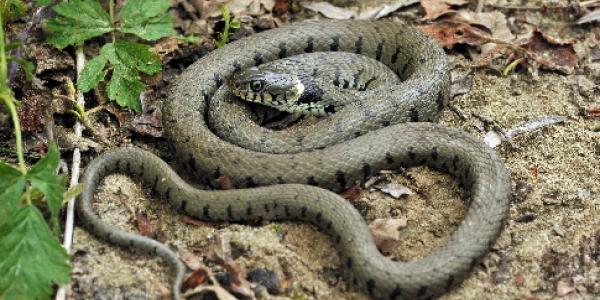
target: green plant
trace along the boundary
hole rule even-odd
[[[219,33],[219,39],[214,43],[217,48],[223,47],[229,40],[230,30],[232,29],[236,29],[240,28],[240,21],[236,19],[232,20],[231,19],[230,11],[227,5],[221,5],[221,13],[223,18],[224,24],[225,22],[223,32]]]
[[[10,15],[3,10],[0,14],[0,100],[6,107],[12,119],[16,141],[16,153],[18,164],[14,166],[0,160],[0,275],[0,299],[36,299],[47,298],[53,293],[53,284],[64,284],[69,282],[70,267],[68,254],[57,240],[59,229],[59,212],[64,200],[78,191],[65,191],[65,177],[54,174],[60,158],[56,145],[50,145],[47,154],[29,169],[25,165],[20,126],[16,110],[18,103],[8,85],[7,62],[13,60],[21,64],[25,72],[31,75],[33,64],[21,59],[7,55],[7,51],[17,46],[16,44],[6,43],[4,35],[4,23],[2,17]],[[46,208],[50,212],[49,227],[42,213]],[[2,5],[0,10],[8,7]]]
[[[108,13],[104,10],[97,0],[73,0],[55,5],[53,10],[60,16],[47,21],[47,27],[50,33],[48,41],[56,47],[62,49],[68,46],[82,46],[87,40],[107,34],[111,34],[111,42],[104,44],[100,50],[99,54],[88,62],[81,73],[77,84],[80,91],[86,92],[97,87],[111,70],[111,77],[106,89],[109,99],[115,101],[121,106],[129,108],[137,112],[141,110],[139,95],[145,90],[146,85],[141,79],[140,74],[153,75],[161,69],[161,62],[158,56],[150,50],[148,45],[123,39],[127,35],[133,35],[140,39],[147,41],[154,41],[167,36],[177,36],[173,26],[173,18],[167,11],[170,6],[169,0],[127,0],[118,13],[120,22],[115,22],[114,0],[108,0]],[[196,42],[196,37],[177,37],[186,42]]]

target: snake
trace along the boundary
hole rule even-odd
[[[173,250],[157,241],[124,231],[102,221],[93,208],[94,194],[104,177],[114,173],[126,174],[138,179],[160,197],[165,199],[179,212],[212,222],[298,221],[313,224],[331,237],[340,257],[340,270],[348,286],[360,290],[373,299],[429,299],[449,291],[467,277],[469,272],[490,249],[505,222],[510,198],[510,175],[499,155],[479,139],[460,129],[445,126],[434,121],[449,99],[450,72],[444,51],[431,39],[413,27],[393,21],[349,20],[309,20],[257,33],[232,42],[205,55],[188,67],[171,85],[163,104],[163,127],[174,156],[194,179],[195,183],[205,185],[208,189],[199,189],[182,179],[166,162],[148,151],[133,147],[115,148],[100,155],[89,163],[82,178],[85,188],[78,198],[77,209],[81,223],[88,231],[112,244],[163,258],[174,270],[172,292],[174,299],[182,299],[181,286],[186,269]],[[275,60],[313,52],[348,52],[370,57],[389,67],[402,81],[389,89],[383,89],[371,102],[347,106],[316,124],[322,135],[335,141],[332,145],[295,153],[265,153],[245,148],[220,138],[207,124],[209,102],[233,96],[226,84],[234,74]],[[464,187],[468,207],[464,219],[443,245],[433,250],[425,257],[405,262],[391,260],[378,251],[368,227],[359,212],[347,201],[336,194],[382,170],[404,168],[423,165],[449,173]],[[209,188],[218,186],[215,178],[226,175],[238,189],[216,190]]]

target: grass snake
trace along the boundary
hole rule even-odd
[[[118,229],[100,220],[92,206],[95,191],[105,176],[116,172],[135,176],[183,213],[210,221],[297,220],[314,224],[331,236],[339,253],[346,282],[376,299],[398,299],[429,298],[442,294],[462,281],[479,258],[487,252],[501,228],[507,212],[510,192],[509,174],[498,155],[478,139],[460,130],[425,121],[433,121],[449,97],[449,72],[445,55],[435,43],[418,31],[400,23],[381,21],[307,21],[263,32],[235,41],[204,56],[188,68],[171,87],[170,95],[164,102],[163,123],[175,156],[202,183],[211,185],[219,175],[227,175],[241,189],[222,191],[196,189],[180,178],[164,161],[146,151],[135,148],[116,148],[97,157],[87,166],[83,179],[86,188],[80,196],[77,208],[80,218],[89,231],[111,243],[163,257],[176,271],[172,293],[177,300],[181,298],[180,287],[186,269],[171,249],[156,241]],[[218,97],[225,100],[224,81],[237,71],[289,56],[316,51],[344,51],[369,56],[390,67],[404,81],[363,104],[345,108],[318,123],[312,130],[333,141],[333,145],[304,152],[277,154],[249,150],[223,140],[207,127],[208,103]],[[423,258],[407,262],[391,261],[379,252],[362,217],[352,205],[333,192],[341,191],[381,170],[424,165],[450,173],[463,185],[470,202],[465,219],[444,245]]]

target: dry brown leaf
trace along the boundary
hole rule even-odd
[[[369,226],[372,235],[379,250],[384,253],[388,253],[392,251],[397,243],[400,239],[399,229],[403,228],[407,226],[407,222],[406,218],[401,218],[399,219],[375,219]]]
[[[362,190],[359,185],[354,185],[352,186],[341,193],[339,195],[343,198],[347,200],[351,203],[357,203],[360,198]]]
[[[600,118],[600,107],[590,107],[585,110],[586,117],[595,118]]]
[[[189,224],[201,227],[215,227],[215,224],[207,222],[202,221],[189,216],[184,215],[183,217],[182,215],[182,221]]]
[[[206,282],[207,276],[208,278],[208,271],[204,268],[200,268],[196,270],[184,281],[184,282],[182,286],[182,291],[184,292],[188,290],[189,289],[194,288]]]
[[[563,278],[558,281],[556,288],[556,292],[557,296],[562,297],[563,297],[576,292],[576,289],[571,279],[567,278]]]
[[[231,190],[235,189],[235,185],[227,175],[220,175],[216,180],[219,184],[222,190]]]
[[[162,137],[162,114],[160,109],[156,109],[151,112],[135,115],[131,123],[133,130],[138,133],[154,137]]]
[[[458,22],[449,20],[450,21],[443,21],[435,23],[418,26],[418,28],[433,38],[445,48],[452,49],[456,44],[481,45],[489,41],[490,34],[483,30],[472,26],[468,24]]]
[[[149,219],[147,214],[143,213],[142,214],[138,214],[136,217],[137,228],[139,233],[144,236],[152,238],[154,236],[154,232],[153,227]]]
[[[205,268],[205,267],[201,260],[199,256],[185,248],[186,247],[178,247],[178,248],[177,252],[178,256],[187,267],[192,270],[197,270],[201,268]]]
[[[273,12],[278,15],[284,14],[285,13],[290,10],[292,1],[290,0],[275,0],[275,3],[273,7]]]
[[[545,35],[539,29],[534,31],[532,36],[524,46],[522,47],[533,57],[534,67],[541,66],[553,70],[561,71],[568,74],[572,72],[578,61],[573,45],[573,41],[565,41]]]
[[[409,188],[401,184],[395,183],[389,183],[387,184],[379,186],[376,186],[379,190],[397,199],[404,195],[411,195],[415,193]]]
[[[468,0],[420,0],[421,5],[425,11],[425,18],[431,20],[435,19],[443,15],[448,13],[452,13],[457,12],[451,8],[468,4]]]
[[[213,247],[212,256],[216,263],[222,266],[230,275],[230,285],[228,288],[233,292],[255,299],[254,291],[252,290],[250,282],[246,280],[246,271],[235,263],[232,257],[231,251],[230,236],[226,234],[221,234],[216,237],[215,247]]]
[[[588,23],[596,21],[596,22],[600,21],[600,9],[596,9],[596,10],[590,12],[580,18],[576,21],[577,24],[581,24]]]

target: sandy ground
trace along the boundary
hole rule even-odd
[[[568,299],[600,299],[600,121],[580,116],[580,107],[598,105],[574,91],[565,76],[542,72],[536,80],[529,74],[517,74],[506,77],[476,71],[471,93],[454,98],[450,104],[467,112],[491,118],[507,129],[538,117],[553,115],[568,116],[566,122],[522,135],[514,139],[515,148],[503,143],[498,150],[511,172],[514,194],[506,226],[490,253],[474,269],[466,281],[442,299],[551,299],[563,296]],[[199,226],[183,222],[181,217],[125,176],[115,175],[106,179],[106,184],[98,193],[96,208],[106,221],[136,232],[135,220],[137,215],[147,214],[160,240],[180,249],[184,248],[197,254],[215,273],[222,270],[206,259],[217,235],[230,235],[236,263],[248,270],[260,268],[274,271],[285,290],[276,295],[261,294],[263,299],[368,299],[361,294],[348,288],[340,278],[338,256],[327,236],[307,225],[286,223],[249,226],[228,224]],[[443,243],[460,222],[465,210],[459,188],[449,176],[420,167],[411,169],[396,177],[397,181],[419,192],[396,200],[378,191],[364,192],[357,206],[368,221],[378,218],[407,218],[407,226],[401,230],[401,238],[392,254],[393,259],[408,260],[422,256]],[[168,297],[170,271],[158,259],[127,252],[99,241],[77,227],[74,242],[72,299],[151,299]],[[473,118],[462,119],[448,109],[442,116],[441,123],[460,127],[483,139],[483,134],[476,128],[477,120]]]

